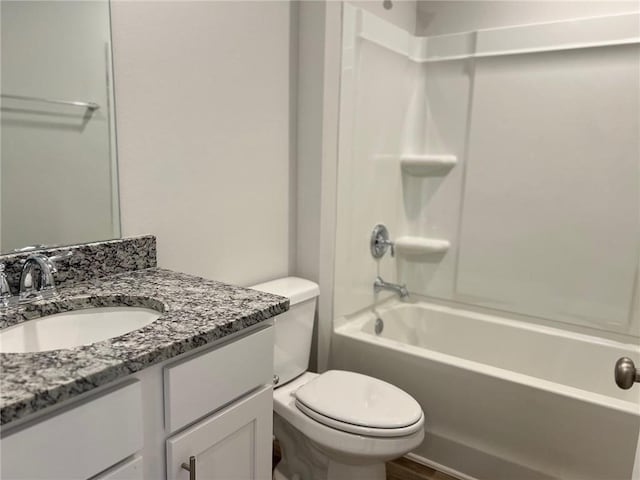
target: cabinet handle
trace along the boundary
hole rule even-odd
[[[183,462],[181,465],[181,468],[188,471],[190,475],[189,476],[189,480],[196,480],[196,460],[195,456],[190,456],[189,460],[189,464]]]

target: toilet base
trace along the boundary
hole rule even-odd
[[[386,480],[386,468],[384,464],[365,466],[338,465],[334,463],[332,468],[328,468],[326,476],[322,479],[341,480],[353,479],[368,480]],[[273,480],[304,480],[299,474],[293,474],[289,476],[284,475],[281,465],[275,469],[273,476]],[[317,477],[313,477],[313,480],[317,480]]]
[[[274,434],[281,444],[282,458],[274,472],[273,480],[386,480],[386,470],[385,463],[381,461],[367,464],[349,464],[337,461],[327,455],[316,445],[275,413],[274,418]]]

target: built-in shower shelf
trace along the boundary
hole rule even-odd
[[[398,255],[409,257],[421,257],[446,253],[450,247],[450,243],[448,240],[427,238],[412,236],[404,236],[396,239],[395,244],[395,249]]]
[[[457,163],[457,157],[454,155],[420,155],[412,154],[401,156],[401,169],[409,175],[422,177],[427,176],[439,176],[447,174]]]

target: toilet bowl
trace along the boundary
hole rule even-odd
[[[300,406],[296,393],[307,385],[320,377],[317,373],[306,372],[298,378],[274,391],[274,435],[279,439],[283,453],[283,461],[278,466],[278,478],[291,480],[297,476],[317,480],[331,479],[336,480],[361,478],[374,480],[386,478],[384,462],[401,456],[419,446],[424,437],[424,417],[421,412],[418,420],[412,424],[396,429],[391,428],[385,429],[344,423],[330,417],[321,421],[308,415]],[[357,433],[343,430],[355,427],[367,429],[369,434]],[[377,383],[376,379],[368,377],[370,381]],[[330,371],[322,375],[334,373]],[[347,374],[352,372],[339,372]]]
[[[280,442],[282,458],[274,473],[274,480],[348,480],[353,479],[382,480],[386,479],[385,462],[403,455],[420,445],[424,437],[424,415],[419,404],[407,393],[388,383],[359,373],[333,370],[320,374],[307,372],[318,287],[314,282],[293,277],[289,277],[251,287],[255,289],[288,297],[291,305],[290,310],[275,318],[274,373],[274,435]]]

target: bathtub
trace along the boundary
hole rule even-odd
[[[411,456],[464,478],[503,480],[549,479],[631,479],[640,422],[640,384],[627,391],[619,389],[613,380],[613,367],[618,357],[627,356],[640,363],[640,347],[491,315],[424,302],[401,303],[394,301],[336,320],[332,342],[332,367],[356,371],[389,381],[413,395],[423,408],[427,420],[425,441]],[[382,332],[376,333],[376,319],[382,320]]]

